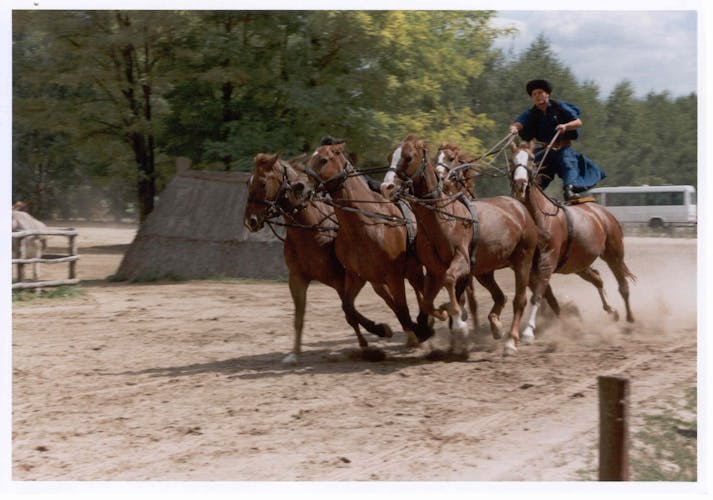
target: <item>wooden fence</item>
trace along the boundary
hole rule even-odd
[[[12,289],[29,289],[78,284],[79,280],[76,276],[76,264],[79,259],[76,240],[78,232],[71,228],[63,230],[25,230],[12,233],[12,239],[18,239],[19,257],[12,259],[12,264],[17,266],[17,280],[12,285]],[[27,258],[27,238],[33,236],[50,236],[55,235],[68,237],[68,254]],[[25,266],[41,264],[57,264],[60,263],[69,263],[68,279],[25,281]]]

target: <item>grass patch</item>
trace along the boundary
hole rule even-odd
[[[681,397],[662,401],[657,410],[642,414],[635,408],[630,408],[632,414],[629,461],[630,481],[643,481],[692,482],[697,480],[697,390],[694,386],[686,388]],[[598,441],[586,451],[586,466],[576,471],[577,478],[584,481],[598,481]]]
[[[131,283],[150,283],[162,281],[177,282],[188,281],[188,278],[171,273],[147,272],[130,279],[120,274],[118,274],[107,276],[106,281],[111,282],[123,282],[125,281]]]
[[[62,285],[62,286],[33,290],[16,290],[12,292],[12,302],[27,302],[42,299],[68,299],[75,298],[82,295],[83,292],[79,285]]]
[[[697,402],[696,387],[689,387],[680,401],[668,401],[660,413],[643,416],[643,429],[632,436],[630,463],[630,472],[631,480],[638,481],[697,481],[697,419],[696,412]]]

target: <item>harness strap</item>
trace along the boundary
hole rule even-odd
[[[468,210],[471,216],[472,220],[472,229],[473,227],[472,239],[470,247],[470,262],[471,268],[474,268],[476,263],[475,255],[478,237],[478,233],[479,223],[473,206],[468,197],[461,192],[457,199],[462,203],[463,203]]]
[[[405,201],[399,199],[397,204],[404,218],[407,232],[407,249],[410,250],[413,246],[415,240],[416,232],[415,228],[415,224],[413,220],[409,214],[410,211],[408,205]]]
[[[567,230],[568,232],[566,245],[564,254],[561,256],[556,269],[555,268],[555,272],[559,270],[566,262],[568,258],[572,242],[573,225],[571,215],[569,211],[565,205],[561,204],[559,205],[563,210],[565,214],[567,222]]]

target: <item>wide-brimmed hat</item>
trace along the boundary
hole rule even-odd
[[[544,90],[547,94],[551,94],[553,86],[546,80],[542,79],[537,79],[529,81],[526,85],[526,90],[529,96],[535,89],[539,89]]]

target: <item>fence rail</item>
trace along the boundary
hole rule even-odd
[[[13,243],[13,255],[12,264],[17,266],[17,281],[12,284],[12,289],[27,289],[79,284],[79,280],[76,275],[76,264],[79,258],[76,240],[78,233],[75,229],[69,228],[64,230],[25,230],[12,233]],[[42,236],[66,236],[68,240],[68,254],[50,257],[40,256],[28,257],[28,238]],[[50,280],[38,280],[37,264],[50,264],[69,263],[68,279]],[[25,265],[33,265],[33,281],[26,281],[25,276]],[[17,252],[19,258],[14,258]]]

